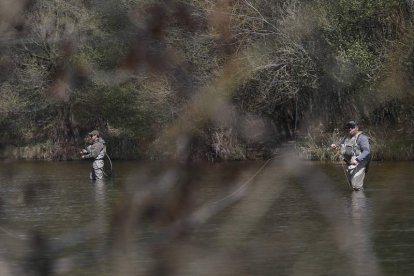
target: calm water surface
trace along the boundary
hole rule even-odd
[[[373,162],[365,182],[367,188],[362,192],[351,192],[345,180],[343,169],[339,164],[274,162],[238,162],[215,164],[199,164],[186,167],[154,162],[114,162],[114,177],[103,182],[88,181],[89,162],[8,162],[2,161],[0,170],[0,275],[22,275],[34,272],[56,275],[319,275],[408,275],[414,273],[414,162]]]

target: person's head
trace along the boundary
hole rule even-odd
[[[88,134],[89,138],[93,141],[99,138],[100,136],[100,135],[99,131],[95,130],[92,131]]]
[[[348,131],[349,134],[353,136],[356,135],[359,130],[359,127],[357,122],[355,121],[351,121],[347,122],[347,123],[345,127],[346,131]]]

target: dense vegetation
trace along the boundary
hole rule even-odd
[[[344,122],[350,119],[358,119],[372,138],[376,159],[413,159],[414,101],[414,3],[408,0],[291,0],[271,1],[249,0],[186,1],[128,0],[106,1],[56,0],[0,1],[0,147],[3,157],[54,159],[75,159],[84,137],[90,129],[99,129],[110,143],[110,153],[115,158],[154,158],[177,157],[214,160],[264,157],[284,141],[295,139],[306,158],[333,159],[325,147],[336,137]]]

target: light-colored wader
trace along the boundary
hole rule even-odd
[[[363,132],[358,132],[355,136],[346,138],[341,145],[341,153],[344,157],[345,162],[347,163],[346,172],[347,178],[349,182],[354,190],[359,190],[363,189],[363,183],[365,175],[365,167],[367,163],[366,161],[358,163],[358,165],[350,165],[349,163],[352,157],[356,157],[362,152],[357,142],[359,135]]]
[[[102,179],[103,177],[103,173],[104,161],[102,160],[95,160],[92,164],[92,168],[90,174],[90,179],[93,180],[98,179]]]
[[[104,175],[103,171],[104,165],[104,159],[106,151],[106,148],[104,147],[99,154],[95,159],[92,164],[91,173],[90,171],[90,176],[89,176],[91,180],[100,179],[102,179]]]
[[[347,166],[346,172],[347,178],[349,182],[354,190],[361,190],[363,187],[363,183],[365,175],[365,165],[360,163],[356,167],[355,165],[351,165]]]

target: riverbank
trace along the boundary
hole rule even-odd
[[[80,159],[79,151],[85,145],[77,145],[69,143],[54,143],[49,141],[30,145],[8,145],[0,148],[0,158],[5,159],[44,160],[57,161],[76,160]],[[370,139],[373,160],[384,161],[391,160],[410,161],[414,161],[414,141],[412,134],[404,131],[388,132],[376,130],[366,132]],[[338,151],[330,149],[330,144],[340,139],[340,135],[336,132],[328,133],[319,131],[313,131],[300,136],[295,140],[288,143],[290,147],[294,148],[302,160],[328,161],[336,162],[342,160]],[[148,148],[131,141],[108,138],[108,154],[115,160],[128,160],[149,159],[153,160],[172,159],[175,157],[169,154],[144,149]],[[276,153],[287,144],[280,144],[278,145],[246,145],[238,147],[244,151],[236,156],[229,155],[225,161],[238,160],[263,160]],[[211,157],[206,148],[196,151],[198,156],[194,156],[193,160],[217,161],[224,160]],[[203,150],[207,152],[199,153]]]

